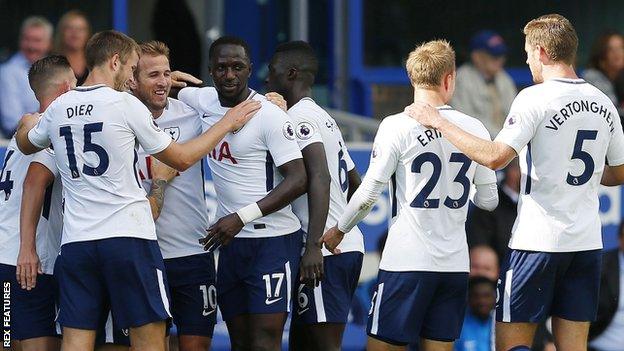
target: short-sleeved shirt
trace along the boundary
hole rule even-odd
[[[479,185],[496,183],[495,172],[472,161],[449,142],[438,131],[425,128],[407,115],[401,113],[385,118],[381,123],[376,136],[369,167],[365,177],[384,183],[391,181],[392,218],[387,239],[380,264],[380,269],[390,271],[469,272],[469,262],[465,228],[469,196],[472,184]],[[467,132],[482,138],[489,138],[489,133],[482,123],[447,106],[439,108],[441,114]]]
[[[330,115],[310,98],[303,98],[289,109],[288,113],[294,125],[296,139],[301,150],[314,143],[323,143],[330,177],[330,197],[329,208],[325,230],[335,226],[347,205],[347,193],[349,188],[348,177],[348,172],[356,168],[350,156],[338,125]],[[356,225],[350,232],[346,233],[338,248],[342,252],[364,252],[363,235]],[[308,195],[304,194],[292,203],[294,212],[300,220],[303,230],[307,231],[309,220]],[[332,255],[324,246],[322,250],[324,256]]]
[[[20,245],[20,217],[24,180],[31,162],[37,162],[42,164],[54,174],[56,179],[46,190],[42,212],[36,231],[36,247],[44,274],[52,274],[55,261],[60,249],[62,225],[62,185],[58,176],[58,172],[54,163],[53,154],[50,149],[43,150],[33,155],[23,155],[17,147],[15,139],[12,139],[6,151],[5,158],[0,176],[0,263],[16,266]]]
[[[151,240],[156,240],[155,230],[149,203],[139,178],[137,168],[138,157],[137,150],[139,144],[150,154],[159,153],[168,147],[172,139],[155,124],[149,111],[137,98],[127,93],[116,91],[104,85],[78,87],[60,96],[48,107],[39,123],[29,132],[28,137],[33,144],[42,148],[53,145],[56,162],[63,182],[65,202],[62,244],[118,237],[133,237]]]
[[[164,203],[160,215],[156,221],[156,233],[163,258],[167,259],[204,253],[203,247],[198,243],[198,239],[205,237],[208,226],[208,212],[205,197],[203,165],[203,159],[179,174],[166,186],[164,194]],[[185,142],[198,136],[202,133],[201,119],[195,110],[178,100],[169,98],[168,103],[162,114],[154,120],[160,128],[177,142]],[[149,193],[152,183],[151,164],[152,160],[150,155],[140,148],[139,153],[139,176],[145,189]]]
[[[223,217],[265,197],[283,179],[276,169],[290,161],[303,158],[295,139],[294,127],[287,114],[270,102],[263,96],[252,91],[249,98],[262,102],[261,108],[249,122],[239,130],[226,136],[208,156],[218,202],[216,214],[217,218]],[[283,208],[247,224],[236,237],[241,238],[257,238],[283,236],[294,232],[302,228],[289,203]],[[204,131],[218,122],[227,112],[229,108],[221,106],[216,90],[210,87],[203,88],[185,88],[180,91],[178,98],[197,110],[202,116]]]
[[[610,99],[595,87],[581,79],[552,79],[543,83],[524,89],[515,100],[503,129],[495,139],[512,147],[519,155],[522,178],[517,220],[514,225],[509,246],[514,249],[549,252],[569,252],[598,249],[602,248],[601,226],[599,216],[598,191],[605,162],[613,166],[624,164],[624,137],[618,113]]]

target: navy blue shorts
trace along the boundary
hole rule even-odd
[[[90,241],[69,243],[62,246],[60,255],[56,262],[58,275],[57,279],[60,291],[60,307],[58,322],[64,327],[92,330],[97,330],[105,316],[112,310],[114,323],[120,328],[138,327],[150,323],[170,319],[168,287],[163,261],[157,241],[124,237]]]
[[[347,323],[349,312],[351,306],[353,295],[358,284],[363,258],[363,254],[359,252],[349,252],[336,255],[324,256],[324,278],[317,287],[311,289],[303,284],[299,284],[297,299],[297,309],[292,318],[293,322],[306,324],[329,323]]]
[[[121,328],[116,325],[113,320],[111,311],[105,316],[106,318],[100,321],[101,325],[97,332],[96,337],[96,346],[100,346],[106,344],[110,344],[126,346],[130,346],[129,332],[129,328]]]
[[[55,321],[56,313],[56,291],[57,293],[56,281],[52,275],[44,274],[37,275],[36,287],[29,291],[21,288],[18,283],[16,277],[16,267],[11,265],[0,264],[0,278],[2,279],[3,289],[8,289],[10,293],[11,321],[10,329],[11,331],[11,338],[17,340],[24,340],[33,338],[53,336],[59,336]]]
[[[369,336],[394,345],[405,345],[417,342],[422,338],[438,341],[451,342],[459,337],[464,318],[467,300],[468,273],[460,272],[429,272],[425,271],[409,272],[394,272],[379,270],[377,289],[373,296],[372,306],[369,312],[367,331]]]
[[[595,250],[575,252],[553,253],[516,250],[510,250],[505,268],[501,272],[497,292],[497,298],[496,317],[499,322],[539,323],[547,319],[550,315],[573,321],[595,321],[597,311],[602,255],[601,250]]]
[[[294,285],[294,280],[298,272],[303,242],[302,231],[282,236],[265,238],[236,238],[227,245],[220,248],[217,278],[217,294],[219,298],[219,305],[224,320],[243,314],[267,314],[287,312],[291,312],[291,298]]]
[[[213,252],[164,260],[169,282],[171,299],[171,310],[173,317],[173,323],[177,326],[178,335],[191,335],[212,337],[216,322],[217,306],[217,296],[215,284],[215,261]]]

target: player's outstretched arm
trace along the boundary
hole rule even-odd
[[[246,100],[228,111],[223,118],[203,134],[184,143],[178,143],[172,142],[165,150],[153,155],[157,159],[179,171],[184,171],[196,163],[205,156],[224,138],[227,133],[235,131],[244,126],[254,115],[260,108],[260,102],[252,100]]]
[[[221,218],[208,229],[208,233],[206,237],[199,240],[206,250],[213,250],[222,245],[227,245],[242,229],[244,225],[254,220],[272,213],[284,207],[301,195],[306,191],[307,180],[305,167],[302,159],[298,158],[285,163],[277,168],[284,179],[272,190],[263,198],[257,202],[249,205],[235,213],[232,213]]]
[[[352,228],[368,214],[379,197],[386,184],[386,183],[378,181],[369,176],[365,176],[364,180],[352,197],[344,211],[336,226],[328,230],[320,239],[319,244],[324,244],[327,249],[334,254],[339,254],[340,250],[337,247],[343,239],[345,233],[349,232]]]
[[[484,166],[494,170],[503,169],[511,160],[517,156],[515,150],[511,147],[503,143],[483,139],[466,132],[442,116],[436,108],[424,103],[416,102],[406,108],[405,112],[424,126],[428,128],[433,128],[441,132],[446,139],[471,159]]]
[[[601,184],[607,186],[615,186],[624,184],[624,165],[611,166],[605,165],[601,181]]]
[[[41,266],[38,255],[36,251],[36,229],[41,215],[44,202],[46,189],[54,182],[55,177],[45,166],[36,162],[32,162],[29,166],[23,185],[23,191],[20,214],[20,247],[17,261],[16,274],[16,278],[22,289],[30,290],[35,287],[37,274],[42,274]]]
[[[158,219],[164,205],[165,189],[168,183],[174,179],[178,172],[174,169],[155,159],[153,159],[151,163],[152,184],[148,195],[147,196],[151,209],[154,222]]]
[[[330,181],[330,177],[324,147],[322,143],[316,142],[305,147],[302,151],[303,158],[306,170],[308,182],[307,190],[308,198],[309,219],[308,223],[306,247],[300,263],[300,273],[301,281],[309,286],[318,286],[319,281],[323,279],[324,268],[323,267],[323,257],[319,240],[324,230],[329,209]]]
[[[33,114],[26,114],[22,117],[20,121],[15,135],[17,144],[20,151],[25,154],[28,155],[35,153],[43,149],[33,144],[30,140],[28,136],[29,132],[35,127],[39,120],[39,116],[38,112]]]

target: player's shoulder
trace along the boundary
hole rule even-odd
[[[489,133],[486,128],[484,124],[478,119],[453,108],[449,106],[444,107],[439,109],[440,113],[446,118],[463,129],[474,134],[483,134],[489,137]]]
[[[268,100],[264,95],[252,91],[250,98],[261,103],[261,108],[257,113],[252,120],[277,119],[290,120],[285,111],[273,103]]]
[[[292,118],[296,120],[303,120],[315,122],[321,122],[331,118],[328,112],[320,106],[312,99],[307,97],[302,99],[294,105],[288,110],[288,115]]]
[[[174,98],[168,98],[168,101],[166,109],[168,111],[173,115],[178,116],[194,116],[197,114],[196,110],[184,102]]]
[[[178,99],[191,107],[204,113],[219,113],[222,109],[218,96],[217,90],[213,87],[185,87],[178,94]]]

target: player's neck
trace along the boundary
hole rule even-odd
[[[544,81],[551,79],[558,78],[575,79],[579,79],[574,69],[571,65],[561,64],[553,64],[551,65],[543,65],[542,76]]]
[[[99,67],[94,67],[92,71],[89,72],[89,74],[83,84],[85,86],[90,86],[94,85],[103,84],[113,89],[115,85],[114,82],[114,78],[111,73],[106,71]]]
[[[440,92],[432,89],[416,88],[414,91],[414,101],[423,102],[435,107],[446,105],[447,101],[445,101]]]
[[[311,98],[312,94],[311,87],[306,87],[308,88],[294,89],[290,91],[286,94],[285,98],[287,102],[287,108],[289,109],[296,104],[301,100],[306,97]]]
[[[237,96],[232,98],[230,98],[226,97],[220,94],[218,94],[219,101],[221,106],[230,108],[235,106],[244,101],[248,98],[252,90],[247,87]]]

